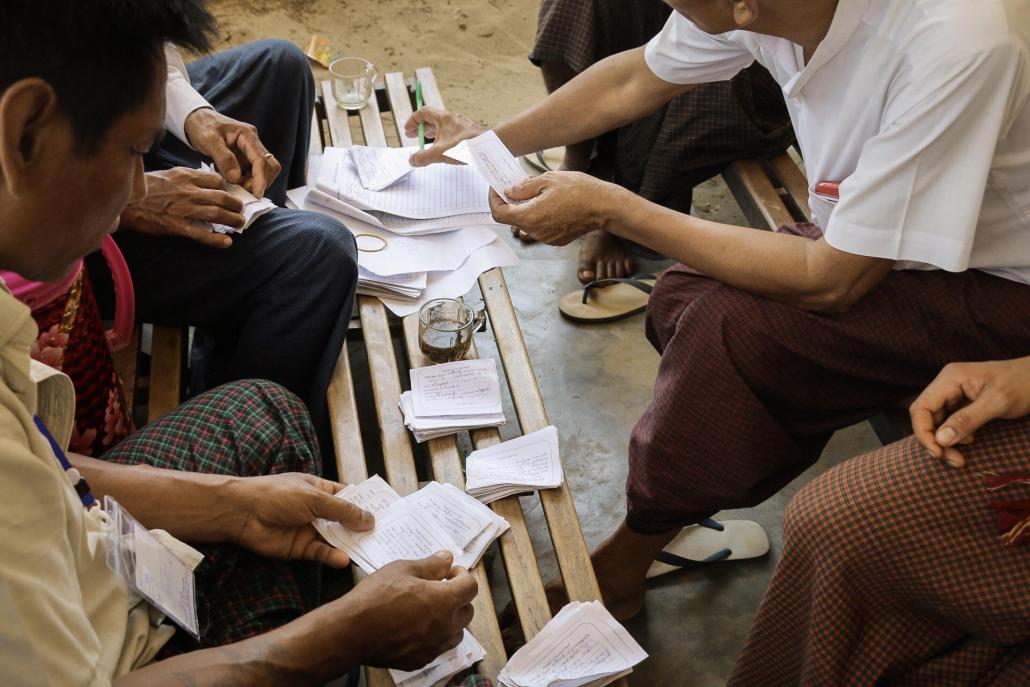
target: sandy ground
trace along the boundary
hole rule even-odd
[[[325,38],[344,55],[360,56],[376,64],[380,72],[395,71],[413,72],[416,67],[432,66],[442,87],[449,107],[489,124],[513,115],[545,93],[538,71],[526,58],[534,39],[538,2],[521,0],[216,0],[212,5],[221,22],[221,48],[271,36],[288,39],[303,47],[313,32]]]

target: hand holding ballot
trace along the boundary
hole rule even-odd
[[[418,135],[419,125],[424,125],[425,136],[434,140],[432,147],[413,153],[410,157],[410,164],[415,167],[423,167],[436,163],[456,164],[457,161],[444,155],[449,150],[462,141],[475,137],[486,131],[485,127],[461,113],[451,112],[432,107],[423,107],[412,114],[405,124],[405,134],[412,138]]]

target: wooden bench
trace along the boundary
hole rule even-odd
[[[765,160],[748,160],[735,162],[722,172],[722,176],[748,220],[756,228],[774,230],[779,226],[811,221],[811,213],[808,202],[808,182],[804,174],[789,154],[785,153]],[[906,408],[901,404],[871,418],[869,422],[881,443],[887,445],[912,433]]]
[[[381,452],[388,483],[403,496],[420,488],[413,441],[396,406],[410,368],[429,364],[418,348],[416,314],[403,319],[399,327],[390,324],[397,321],[377,298],[359,296],[357,306],[379,437],[362,436],[353,378],[365,371],[354,369],[344,347],[328,392],[338,473],[345,482],[356,483],[369,477],[365,442],[374,441]],[[502,270],[493,269],[479,277],[480,288],[521,431],[529,434],[550,424]],[[373,146],[388,146],[384,114],[399,146],[418,143],[404,134],[403,125],[413,109],[413,80],[396,71],[385,75],[385,85],[365,108],[350,114],[336,106],[329,81],[322,82],[322,97],[318,112],[325,117],[325,128],[317,127],[327,145],[346,146],[357,142]],[[551,617],[525,514],[517,496],[491,503],[492,510],[507,519],[512,528],[498,540],[500,555],[522,630],[527,638],[533,637]],[[589,601],[601,597],[568,484],[538,493],[561,575],[572,601]],[[482,561],[472,572],[480,586],[470,630],[487,652],[479,671],[494,679],[507,660],[490,588],[492,582]],[[463,455],[456,435],[431,440],[424,446],[429,459],[425,471],[429,478],[464,488]],[[444,108],[443,99],[431,69],[416,69],[427,105]],[[478,449],[501,442],[496,428],[471,432],[471,444]],[[386,670],[367,669],[367,684],[373,687],[393,684]],[[395,354],[394,335],[402,340],[401,355]]]
[[[145,405],[147,409],[145,421],[149,423],[174,409],[183,401],[186,389],[186,363],[188,334],[185,329],[163,325],[153,325],[151,329],[149,361],[149,369],[145,377],[140,374],[140,352],[145,349],[143,344],[144,330],[143,323],[137,323],[131,344],[113,354],[116,370],[123,383],[127,409],[133,414],[137,405]],[[137,386],[146,388],[147,399],[138,398]]]

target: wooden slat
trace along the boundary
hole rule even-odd
[[[502,272],[495,268],[480,276],[479,282],[522,431],[528,433],[544,428],[550,424],[545,411],[542,398]],[[563,481],[561,488],[541,490],[540,495],[560,570],[571,601],[588,601],[600,599],[600,592],[567,481]]]
[[[410,95],[403,74],[399,72],[389,72],[385,77],[386,89],[398,136],[402,146],[418,145],[418,137],[409,137],[405,135],[404,128],[405,123],[412,113],[412,105]]]
[[[407,429],[403,422],[403,416],[397,404],[401,393],[398,369],[391,338],[385,307],[378,298],[359,295],[359,308],[365,345],[367,354],[388,482],[402,496],[412,493],[418,489],[418,481]]]
[[[757,228],[774,229],[785,224],[794,224],[796,220],[787,209],[759,163],[753,160],[737,161],[723,171],[723,177],[750,222]]]
[[[176,408],[181,403],[181,365],[183,357],[182,329],[154,324],[153,329],[151,352],[148,409],[148,422],[152,422]]]
[[[327,391],[327,399],[331,422],[338,478],[342,481],[356,484],[367,478],[365,456],[360,431],[360,426],[354,389],[346,343],[344,343]]]
[[[809,199],[808,182],[805,176],[794,161],[788,154],[785,153],[771,160],[770,164],[779,182],[802,212],[804,221],[811,221],[811,211],[809,205]]]
[[[422,82],[424,100],[426,105],[443,109],[445,108],[443,99],[434,74],[431,68],[426,67],[416,69],[416,78]]]
[[[471,570],[479,586],[479,592],[473,604],[475,613],[469,630],[486,651],[486,658],[480,663],[480,671],[494,680],[507,661],[502,637],[490,591],[490,582],[484,566],[482,561]],[[465,484],[460,455],[455,435],[430,440],[427,445],[434,477],[437,481],[449,483],[464,491]],[[422,367],[432,364],[421,352],[418,342],[418,314],[404,318],[405,343],[412,367]]]
[[[372,97],[367,104],[358,111],[365,140],[365,145],[369,146],[386,147],[387,142],[379,108],[376,97]]]
[[[341,147],[352,145],[352,138],[348,121],[348,115],[346,111],[338,107],[332,92],[332,82],[328,80],[323,80],[322,85],[323,100],[325,104],[326,114],[331,139],[331,145]]]
[[[131,417],[133,413],[136,381],[136,374],[139,346],[139,332],[142,328],[137,326],[130,338],[130,343],[125,347],[113,353],[113,358],[115,369],[123,385],[126,407]]]
[[[312,115],[311,134],[310,132],[308,155],[309,158],[321,155],[323,147],[321,123],[318,116],[317,107]]]

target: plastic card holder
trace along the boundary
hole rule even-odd
[[[104,496],[104,509],[109,518],[107,560],[108,566],[128,584],[130,591],[145,599],[193,637],[200,639],[196,607],[194,572],[179,560],[168,548],[135,519],[112,496]]]

